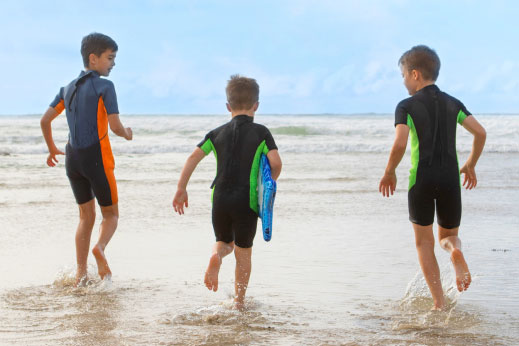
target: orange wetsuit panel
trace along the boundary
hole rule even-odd
[[[114,172],[115,163],[109,139],[108,132],[108,122],[107,113],[102,97],[99,97],[98,106],[97,116],[98,134],[100,141],[101,152],[103,164],[106,176],[110,187],[111,192],[112,204],[118,204],[118,198],[117,187]]]

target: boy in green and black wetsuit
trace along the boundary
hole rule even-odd
[[[411,159],[412,167],[410,171],[408,199],[410,220],[413,225],[420,264],[434,301],[434,309],[442,309],[445,304],[439,269],[434,252],[434,239],[432,227],[436,210],[440,246],[449,252],[456,274],[457,287],[460,292],[466,290],[472,281],[468,267],[461,250],[461,242],[458,236],[458,230],[461,218],[461,197],[460,172],[465,174],[463,185],[468,189],[474,188],[477,183],[475,167],[484,147],[486,133],[484,129],[459,100],[443,92],[434,84],[439,74],[440,61],[435,51],[425,46],[416,46],[403,54],[399,61],[405,86],[411,96],[398,104],[395,113],[396,136],[385,173],[380,182],[379,190],[387,198],[396,189],[396,177],[395,170],[404,155],[409,135],[411,133]],[[456,149],[456,130],[459,123],[474,136],[472,151],[465,165],[459,170]]]
[[[262,153],[266,154],[271,166],[273,179],[277,179],[281,171],[281,160],[274,140],[269,130],[264,126],[253,122],[255,113],[258,107],[259,87],[254,79],[233,75],[229,81],[226,90],[228,103],[227,108],[233,117],[231,121],[209,132],[189,157],[181,173],[173,203],[174,210],[182,215],[188,204],[188,197],[186,189],[190,176],[200,161],[212,151],[217,161],[217,174],[211,186],[213,193],[212,221],[216,240],[206,273],[204,281],[207,288],[214,291],[218,290],[218,274],[223,258],[234,251],[236,259],[235,294],[234,303],[236,308],[241,310],[244,306],[244,300],[251,270],[251,254],[258,219],[257,190],[257,182],[259,162]]]

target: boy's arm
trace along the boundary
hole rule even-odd
[[[381,180],[379,186],[379,191],[384,195],[382,196],[388,197],[393,194],[396,188],[397,179],[395,170],[402,159],[405,153],[408,139],[409,131],[409,126],[402,124],[396,124],[396,134],[395,139],[384,175]]]
[[[199,163],[206,155],[204,151],[198,147],[197,147],[188,158],[182,170],[177,186],[177,190],[172,203],[174,210],[180,214],[180,215],[184,214],[184,205],[187,209],[188,205],[187,185],[192,174],[195,169]]]
[[[269,161],[271,168],[271,173],[272,179],[277,180],[281,172],[282,166],[282,162],[279,153],[277,149],[272,149],[274,150],[270,150],[267,154],[267,157]]]
[[[467,116],[461,125],[470,132],[474,137],[472,148],[472,150],[466,162],[459,172],[464,174],[464,180],[463,185],[467,189],[471,189],[476,187],[477,183],[477,179],[475,171],[475,167],[484,147],[486,139],[486,132],[482,125],[476,120],[474,116]]]
[[[114,134],[115,133],[118,136],[125,138],[127,140],[132,140],[133,136],[133,135],[132,131],[130,127],[125,128],[121,122],[119,116],[119,114],[115,113],[107,115],[110,128]]]
[[[48,166],[54,167],[58,161],[55,155],[64,155],[65,153],[58,149],[55,144],[53,139],[51,123],[59,114],[55,108],[49,107],[40,120],[40,124],[44,138],[48,148],[49,154],[46,161]]]

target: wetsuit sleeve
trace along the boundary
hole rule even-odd
[[[63,95],[64,89],[62,88],[60,88],[60,90],[53,101],[51,102],[50,107],[55,109],[58,114],[60,114],[64,109],[65,108]]]
[[[266,130],[265,143],[268,150],[268,151],[273,150],[277,150],[278,148],[271,133],[267,128]]]
[[[205,137],[197,146],[204,151],[205,154],[207,155],[212,151],[214,150],[214,146],[213,143],[211,139],[212,135],[212,132],[209,132]]]
[[[119,114],[117,99],[116,95],[115,88],[112,82],[108,81],[107,86],[104,91],[102,96],[103,98],[104,105],[106,109],[107,114]]]
[[[402,124],[407,125],[407,118],[408,112],[404,105],[402,100],[397,106],[395,110],[395,128],[398,124]]]
[[[471,116],[472,115],[466,108],[462,102],[458,101],[459,103],[459,111],[457,117],[457,121],[460,125],[463,123],[467,116]]]

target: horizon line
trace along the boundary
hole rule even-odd
[[[254,116],[260,115],[258,116],[317,116],[322,115],[341,116],[368,115],[393,115],[393,112],[365,112],[349,113],[327,112],[321,113],[258,113]],[[218,116],[231,115],[228,113],[119,113],[119,115],[126,116]],[[517,112],[477,112],[471,113],[477,115],[513,115],[511,116],[519,115],[519,111]],[[0,117],[8,116],[17,117],[17,116],[21,117],[25,116],[30,117],[43,115],[43,113],[7,114],[0,114]]]

